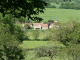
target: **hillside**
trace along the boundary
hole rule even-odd
[[[52,8],[46,8],[46,11],[45,9],[44,14],[40,14],[38,15],[44,19],[44,21],[48,21],[50,19],[55,20],[57,16],[58,21],[63,23],[64,22],[68,22],[72,16],[73,19],[77,18],[80,19],[80,13],[79,15],[80,11],[80,10],[68,9],[64,9]]]

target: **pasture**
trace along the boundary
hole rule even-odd
[[[44,10],[44,14],[40,13],[38,16],[44,19],[44,21],[46,21],[51,20],[49,19],[55,20],[57,16],[58,21],[62,23],[68,22],[72,16],[73,19],[77,19],[76,18],[80,20],[80,10],[68,9],[64,9],[52,8],[47,8]]]
[[[24,48],[29,49],[27,48],[31,49],[36,47],[45,46],[56,46],[54,45],[59,46],[65,46],[58,41],[23,41],[23,44],[21,46]]]
[[[38,39],[44,39],[47,35],[48,37],[49,31],[50,30],[39,30],[39,35]],[[34,39],[32,35],[32,34],[34,30],[30,30],[32,31],[28,31],[26,34],[29,38],[30,39]]]
[[[47,46],[47,47],[51,47],[51,46],[66,47],[61,43],[59,41],[23,41],[23,44],[21,45],[21,47],[26,49],[33,49],[37,47],[40,47],[40,46]],[[40,59],[39,57],[36,57],[36,53],[34,52],[34,50],[29,50],[26,52],[25,60],[50,60],[50,58],[49,57],[41,57]],[[57,56],[52,59],[60,60],[61,57]],[[66,57],[66,54],[65,54],[65,57]],[[66,58],[66,60],[69,60]],[[61,59],[64,60],[64,59]],[[62,58],[64,58],[62,57]]]

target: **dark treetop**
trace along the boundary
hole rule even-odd
[[[3,17],[7,14],[12,14],[13,16],[18,18],[22,16],[23,17],[29,17],[27,18],[33,20],[37,20],[41,21],[43,19],[36,16],[37,15],[40,13],[44,13],[44,11],[42,11],[46,8],[44,7],[47,6],[47,3],[42,0],[0,0],[0,11],[3,15]],[[30,15],[34,15],[34,17],[33,17]]]

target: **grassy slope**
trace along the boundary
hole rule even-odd
[[[63,45],[58,41],[23,41],[23,44],[21,46],[24,48],[33,48],[41,46],[56,46],[54,45],[61,46],[65,46]]]
[[[75,19],[76,18],[80,19],[80,10],[68,9],[64,9],[52,8],[46,8],[45,12],[44,10],[45,13],[44,14],[40,14],[38,15],[44,19],[44,21],[50,20],[48,19],[52,19],[55,20],[57,16],[58,21],[64,23],[62,22],[66,22],[70,20],[69,16],[70,17],[71,17]]]
[[[21,44],[22,48],[33,48],[43,46],[60,46],[64,47],[65,46],[58,41],[52,41],[54,42],[50,41],[24,41],[22,45]],[[27,52],[26,53],[25,60],[49,60],[49,57],[43,57],[39,58],[35,56],[37,54],[33,51],[35,50],[31,50]],[[55,58],[53,59],[57,60],[60,60],[60,57],[58,56]],[[63,58],[63,60],[64,60],[64,59]]]
[[[38,39],[42,39],[48,35],[49,31],[47,30],[45,30],[41,31],[40,29],[39,34],[39,35]],[[28,35],[30,39],[34,39],[32,36],[32,32],[27,32],[26,34]]]

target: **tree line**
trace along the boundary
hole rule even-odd
[[[43,6],[47,6],[47,3],[41,0],[29,0],[31,1],[27,0],[0,0],[0,12],[1,14],[0,15],[2,15],[0,18],[0,60],[21,60],[25,59],[25,54],[26,50],[22,49],[22,47],[20,47],[20,44],[22,44],[25,36],[25,33],[23,29],[22,30],[20,26],[15,24],[15,19],[16,19],[21,22],[25,22],[24,21],[23,19],[22,20],[19,18],[25,18],[26,16],[28,20],[30,19],[34,21],[37,20],[38,21],[42,21],[42,18],[35,16],[38,15],[40,13],[44,13],[44,11],[45,7]],[[34,15],[34,17],[31,16]]]

